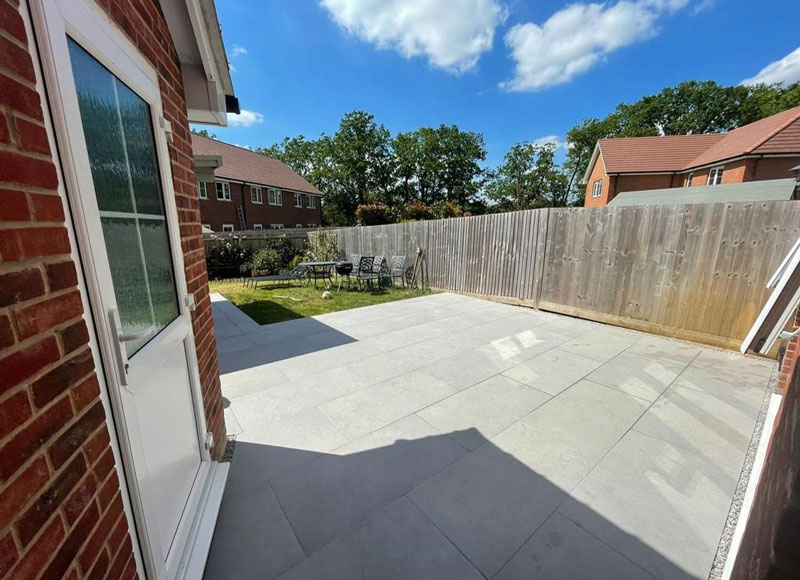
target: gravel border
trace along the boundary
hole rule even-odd
[[[742,506],[745,497],[766,418],[768,408],[778,380],[780,364],[774,367],[766,388],[754,429],[735,491],[732,500],[731,505],[708,579],[713,580],[721,580]]]

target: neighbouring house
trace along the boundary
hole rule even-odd
[[[689,187],[704,186],[790,178],[794,167],[800,162],[800,107],[796,107],[726,133],[601,139],[597,143],[583,179],[585,186],[585,207],[605,206],[621,193]]]
[[[321,225],[321,192],[281,161],[246,149],[192,133],[192,142],[197,170],[197,188],[202,224],[215,232],[247,230],[298,228],[314,228]]]
[[[213,0],[0,0],[0,301],[0,577],[19,579],[201,579],[229,463],[220,462],[227,447],[189,122],[226,124],[228,112],[239,113]]]

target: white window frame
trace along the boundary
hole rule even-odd
[[[256,223],[258,224],[253,224],[253,230],[261,230],[263,229],[263,225],[260,223]]]
[[[197,181],[197,187],[198,199],[208,199],[207,190],[207,183],[203,181]]]
[[[222,224],[222,229],[221,231],[225,233],[234,232],[234,225],[232,224]]]
[[[276,230],[280,230],[284,229],[284,225],[282,224],[278,224],[272,223],[274,224],[270,224],[270,229]]]
[[[256,204],[263,204],[263,195],[262,190],[260,186],[250,186],[251,199],[251,203]]]
[[[314,223],[308,223],[307,226],[309,228],[317,228],[318,226],[318,224]]]
[[[201,228],[207,228],[212,231],[213,231],[213,229],[210,224],[201,224]]]
[[[717,166],[709,169],[707,181],[707,185],[717,185],[722,183],[722,179],[724,171],[724,166]]]
[[[295,203],[295,207],[298,208],[302,208],[303,206],[303,199],[302,201],[303,194],[299,193],[294,193]]]
[[[302,229],[303,227],[303,225],[301,224],[295,224],[295,229]]]
[[[592,189],[592,193],[591,198],[600,198],[602,195],[602,179],[593,181]]]
[[[692,181],[694,176],[693,172],[687,175],[684,185],[684,187],[691,187]]]
[[[268,192],[268,199],[269,205],[282,206],[282,190],[275,188],[270,188]]]
[[[310,209],[316,209],[316,197],[312,195],[308,195],[307,198],[307,208]]]
[[[216,181],[215,184],[216,196],[217,200],[230,202],[231,200],[230,183],[225,181]]]

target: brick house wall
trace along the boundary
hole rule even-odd
[[[269,187],[262,185],[262,204],[253,203],[250,186],[230,181],[231,201],[216,200],[215,182],[207,181],[206,185],[209,199],[200,199],[199,204],[201,215],[201,223],[209,225],[216,232],[222,232],[222,224],[232,224],[237,232],[241,228],[236,206],[243,205],[245,212],[245,218],[248,229],[253,229],[254,224],[262,224],[263,229],[269,229],[272,224],[281,224],[286,228],[294,228],[298,223],[307,228],[310,224],[321,225],[321,200],[317,195],[315,208],[307,208],[307,201],[304,193],[302,209],[295,207],[294,193],[283,189],[281,206],[269,204],[268,193]]]
[[[627,191],[635,191],[668,188],[673,187],[673,174],[654,174],[650,175],[618,175],[615,195]]]
[[[791,171],[792,168],[800,165],[800,155],[793,157],[781,157],[765,158],[756,160],[755,164],[754,179],[757,180],[778,179],[791,178],[793,175]]]
[[[91,347],[77,269],[56,167],[51,154],[29,36],[18,0],[0,0],[0,577],[54,579],[110,578],[126,580],[137,576],[129,525],[124,509],[119,475]],[[215,435],[214,457],[219,458],[224,450],[225,433],[218,369],[188,125],[178,59],[157,0],[99,0],[102,8],[158,70],[165,117],[172,123],[174,139],[169,148],[188,290],[195,294],[197,308],[192,314],[207,427]]]
[[[771,580],[800,578],[800,535],[797,530],[800,525],[800,367],[797,363],[799,344],[798,338],[794,338],[789,343],[782,361],[777,391],[785,395],[777,415],[773,433],[747,525],[731,576],[731,580]],[[794,327],[800,326],[800,313],[797,314]]]
[[[607,205],[615,195],[613,179],[608,176],[605,171],[602,160],[602,154],[597,157],[586,185],[584,207],[601,207]],[[601,197],[597,198],[592,198],[593,184],[598,180],[602,181]]]

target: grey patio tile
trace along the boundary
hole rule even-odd
[[[322,452],[329,451],[346,444],[350,441],[342,432],[337,429],[323,413],[316,408],[307,409],[296,414],[269,421],[260,421],[251,414],[244,414],[241,410],[244,406],[234,402],[233,407],[240,421],[243,431],[239,436],[239,440],[286,448]]]
[[[450,579],[480,580],[484,577],[458,552],[425,516],[408,499],[402,498],[387,507],[365,522],[356,530],[333,542],[280,577],[281,580],[343,580],[347,579],[394,580],[429,580]]]
[[[675,379],[685,367],[685,365],[658,361],[626,351],[613,358],[588,375],[588,379],[650,401],[655,401],[659,396]]]
[[[659,361],[685,365],[690,363],[702,350],[700,347],[693,344],[656,336],[646,336],[641,338],[628,349],[629,352],[648,357]]]
[[[214,327],[215,325],[215,335],[217,340],[229,338],[243,334],[241,329],[235,325],[231,323],[224,323],[220,324],[215,320]]]
[[[222,392],[225,397],[232,400],[243,396],[288,382],[288,378],[283,372],[273,367],[257,366],[255,367],[232,372],[221,375]]]
[[[370,435],[336,450],[335,454],[323,455],[272,480],[272,485],[306,553],[310,554],[412,489],[423,481],[452,463],[464,454],[465,450],[451,438],[442,434],[418,417],[412,415]]]
[[[505,364],[498,364],[498,356],[489,354],[485,350],[474,349],[440,360],[424,367],[425,372],[438,379],[444,381],[458,390],[465,389],[475,384],[500,373],[508,367],[513,366],[514,362],[510,361]],[[464,363],[469,360],[469,364]]]
[[[776,363],[772,361],[764,361],[733,353],[726,353],[708,350],[704,350],[683,372],[675,384],[704,391],[719,397],[723,397],[735,401],[744,410],[759,406],[764,392],[764,388]]]
[[[604,544],[560,514],[556,511],[514,556],[495,578],[497,580],[579,580],[654,580],[652,576]]]
[[[356,439],[417,411],[456,392],[451,385],[430,375],[423,371],[414,371],[409,373],[322,404],[320,408],[342,432],[352,439]]]
[[[254,488],[261,488],[268,485],[269,480],[297,466],[304,464],[322,455],[318,452],[277,446],[260,443],[249,442],[243,439],[237,439],[233,458],[226,486],[226,493],[234,494],[248,492]]]
[[[748,409],[728,398],[721,398],[699,390],[676,385],[669,388],[664,394],[642,417],[634,426],[635,430],[663,440],[679,447],[690,449],[704,456],[708,462],[716,466],[729,475],[729,485],[735,486],[745,454],[749,446],[759,409],[755,407]]]
[[[564,496],[564,492],[489,442],[468,454],[457,462],[421,485],[408,495],[412,500],[483,574],[491,578],[559,504]]]
[[[556,348],[528,360],[503,372],[506,376],[552,395],[556,395],[588,374],[602,364],[602,362],[576,354]]]
[[[581,480],[619,440],[644,412],[647,407],[646,402],[626,394],[586,380],[582,380],[549,401],[492,439],[492,443],[511,455],[534,472],[567,491],[573,489]]]
[[[474,449],[549,399],[548,395],[502,376],[498,375],[445,399],[416,413],[443,432],[458,431],[452,436],[468,449]]]
[[[239,580],[243,578],[272,578],[299,562],[303,557],[302,551],[271,489],[267,485],[244,491],[226,489],[216,524],[212,546],[207,561],[204,578],[208,580]]]
[[[562,344],[559,348],[590,358],[604,362],[612,358],[630,346],[637,341],[640,335],[608,327],[601,327],[580,335]]]
[[[251,348],[256,345],[251,341],[249,337],[243,334],[238,334],[225,338],[218,337],[216,343],[216,349],[219,354],[226,354]]]
[[[708,576],[729,509],[732,491],[725,482],[728,475],[698,454],[635,431],[630,431],[575,490],[558,510],[581,527],[661,580],[694,580]]]

